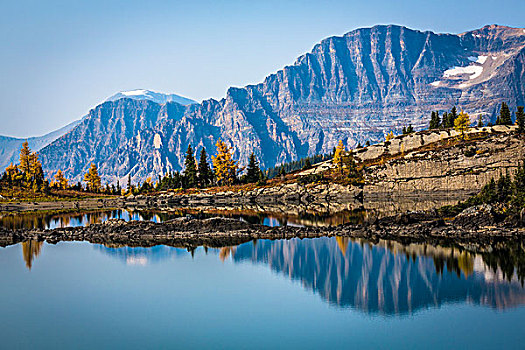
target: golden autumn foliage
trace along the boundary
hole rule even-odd
[[[214,156],[212,156],[212,161],[215,174],[218,185],[232,185],[236,179],[237,173],[237,165],[232,156],[231,148],[226,145],[220,138],[216,144],[217,150],[217,154]]]
[[[98,174],[98,170],[95,164],[92,163],[88,172],[89,173],[86,173],[84,177],[84,181],[87,183],[87,187],[89,191],[94,192],[99,192],[101,188],[101,179],[99,175]]]
[[[61,170],[58,170],[55,176],[54,177],[55,181],[52,185],[56,186],[61,189],[67,189],[68,185],[68,181],[64,176]]]
[[[337,147],[336,147],[332,161],[333,164],[339,172],[343,173],[344,157],[345,147],[342,141],[343,140],[340,140]]]
[[[462,140],[463,139],[465,139],[465,132],[468,131],[470,124],[470,118],[468,114],[462,111],[461,111],[457,118],[454,121],[454,129],[459,132],[461,133]]]
[[[391,131],[386,135],[386,139],[384,140],[389,141],[394,138],[394,136],[393,131]]]

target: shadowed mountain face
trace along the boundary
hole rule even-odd
[[[436,247],[428,245],[414,245],[404,246],[395,242],[383,241],[376,245],[361,241],[352,241],[347,238],[338,238],[300,239],[272,241],[261,240],[254,245],[247,244],[237,247],[231,254],[234,262],[249,261],[268,265],[275,271],[301,283],[304,288],[312,290],[330,303],[339,307],[351,307],[368,313],[395,314],[410,314],[422,308],[437,307],[450,302],[468,302],[503,309],[525,304],[525,290],[522,285],[523,281],[523,270],[512,262],[512,254],[504,254],[500,256],[496,252],[482,256],[451,248]]]
[[[64,169],[67,176],[78,180],[92,162],[98,165],[106,181],[113,181],[131,174],[135,180],[182,168],[184,152],[189,144],[198,149],[203,146],[211,153],[218,138],[226,140],[234,148],[235,156],[244,165],[253,149],[264,167],[318,153],[330,152],[340,139],[352,148],[359,142],[383,140],[389,130],[399,130],[410,123],[418,129],[427,125],[431,110],[447,111],[454,105],[462,107],[474,118],[479,114],[493,121],[503,100],[509,102],[512,108],[525,103],[525,30],[498,26],[488,26],[478,30],[457,35],[417,31],[397,26],[377,26],[353,31],[341,37],[331,37],[314,46],[311,52],[298,58],[295,63],[269,76],[261,84],[229,89],[225,98],[219,101],[208,100],[196,105],[183,106],[174,102],[161,105],[151,101],[135,101],[121,99],[96,106],[76,129],[40,151],[44,167],[51,170]]]

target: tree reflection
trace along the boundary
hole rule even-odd
[[[22,247],[22,253],[26,266],[29,270],[31,270],[33,262],[34,259],[40,255],[42,249],[43,243],[44,242],[42,242],[31,240],[21,243]]]

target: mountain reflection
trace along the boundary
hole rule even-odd
[[[184,249],[159,245],[160,246],[148,247],[133,247],[113,245],[94,245],[95,249],[124,262],[128,265],[139,265],[143,266],[152,263],[156,263],[171,259],[171,258],[186,255],[189,250]]]
[[[382,241],[372,243],[365,240],[337,237],[331,238],[276,240],[259,240],[237,246],[231,246],[212,250],[223,262],[230,259],[234,262],[249,262],[267,265],[273,270],[301,283],[304,288],[315,292],[332,305],[344,308],[350,307],[369,313],[378,313],[387,315],[410,314],[418,310],[431,307],[438,307],[444,303],[465,302],[503,309],[525,304],[525,290],[523,286],[525,274],[525,248],[519,243],[493,248],[487,253],[476,254],[459,248],[417,244],[404,245],[394,241]],[[117,258],[129,265],[144,265],[194,253],[194,250],[163,246],[145,248],[96,245],[95,249]]]
[[[382,241],[374,245],[365,241],[339,237],[338,238],[300,239],[273,241],[258,241],[257,245],[247,244],[239,246],[232,255],[233,261],[248,261],[266,264],[274,270],[302,283],[303,287],[314,291],[330,303],[342,307],[352,307],[369,313],[398,314],[411,313],[421,308],[436,307],[448,302],[469,302],[501,309],[516,306],[525,303],[525,290],[523,286],[523,275],[519,275],[512,263],[509,269],[508,261],[494,259],[492,255],[477,255],[454,248],[436,247],[423,244],[414,244],[406,246],[390,241]]]

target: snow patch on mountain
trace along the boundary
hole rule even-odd
[[[462,67],[454,67],[445,71],[443,75],[444,78],[448,78],[454,76],[465,74],[466,74],[470,75],[468,79],[474,79],[480,76],[483,71],[483,67],[482,66],[472,65],[468,65],[470,66]]]
[[[142,89],[134,89],[136,90],[122,91],[117,93],[113,95],[106,99],[106,101],[115,101],[124,98],[128,98],[136,100],[149,100],[160,104],[164,104],[168,102],[174,102],[178,103],[182,105],[187,105],[196,104],[197,102],[191,99],[174,94],[166,94],[150,90]]]

